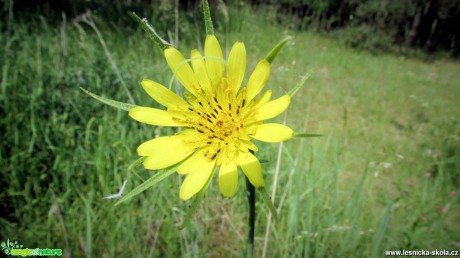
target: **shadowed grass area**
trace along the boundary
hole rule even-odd
[[[137,159],[136,149],[139,144],[153,137],[172,133],[171,129],[144,126],[129,118],[127,113],[103,105],[83,93],[79,86],[113,99],[129,102],[123,82],[138,105],[157,106],[143,91],[139,83],[145,77],[168,85],[172,75],[160,53],[141,31],[129,31],[96,22],[113,60],[109,60],[94,30],[85,23],[63,22],[60,28],[49,27],[44,20],[38,25],[13,24],[11,33],[0,37],[2,74],[0,87],[1,177],[2,184],[0,229],[1,241],[16,240],[28,248],[60,248],[75,257],[151,256],[156,257],[231,257],[245,255],[247,206],[242,177],[236,198],[226,199],[220,196],[216,182],[212,182],[210,189],[192,224],[182,232],[175,227],[185,216],[188,205],[178,199],[181,178],[176,174],[131,200],[114,208],[114,200],[103,200],[104,196],[116,193],[124,180],[128,179],[126,189],[130,190],[155,173],[138,167],[129,173],[128,166]],[[248,55],[248,74],[279,40],[288,34],[294,37],[274,60],[269,86],[277,97],[293,88],[307,71],[316,70],[294,99],[287,113],[287,123],[297,131],[320,132],[324,137],[312,139],[294,139],[284,144],[275,204],[281,212],[280,220],[272,224],[267,257],[323,257],[328,256],[357,257],[384,256],[384,250],[460,249],[460,211],[458,201],[460,189],[460,112],[458,108],[460,92],[460,64],[448,61],[424,62],[385,55],[377,56],[351,50],[313,34],[288,32],[268,21],[263,14],[249,15],[242,10],[239,17],[245,17],[240,33],[218,34],[227,52],[236,39],[245,42]],[[259,144],[259,159],[268,160],[263,166],[267,184],[272,185],[279,145]],[[256,257],[262,253],[268,209],[258,201],[255,247]],[[204,33],[189,32],[202,44]],[[179,45],[184,54],[194,47]]]

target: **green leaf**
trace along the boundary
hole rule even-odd
[[[176,172],[176,166],[174,166],[162,171],[157,171],[155,175],[152,176],[152,177],[145,181],[140,185],[135,188],[127,194],[120,199],[115,205],[116,206],[126,201],[139,194],[145,190],[149,188],[154,186],[169,176]]]
[[[293,136],[294,137],[306,138],[319,137],[324,136],[323,134],[311,133],[294,133]]]
[[[103,103],[113,107],[127,111],[137,106],[132,104],[120,102],[103,97],[97,95],[81,87],[80,88],[80,89],[90,96]]]
[[[309,78],[312,74],[313,74],[314,70],[310,70],[303,76],[298,84],[290,91],[289,91],[288,95],[292,97],[296,94]]]
[[[292,37],[287,37],[278,43],[270,52],[266,57],[265,59],[270,63],[272,63],[272,62],[275,58],[281,49]]]
[[[275,220],[276,222],[278,219],[276,209],[269,196],[267,192],[266,191],[265,187],[259,187],[261,188],[257,188],[262,197],[262,199],[267,207],[268,207],[271,213]]]

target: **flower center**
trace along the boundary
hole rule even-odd
[[[206,135],[209,140],[216,140],[227,143],[235,139],[240,128],[243,127],[243,123],[242,119],[232,108],[230,101],[220,101],[215,97],[211,99],[213,100],[206,103],[198,102],[199,107],[194,110],[198,117],[198,123],[191,126],[200,132]]]
[[[235,96],[232,94],[222,94],[218,93],[211,96],[201,96],[189,102],[192,107],[188,109],[193,114],[188,122],[189,127],[193,128],[203,135],[202,142],[203,146],[209,147],[206,156],[211,160],[217,157],[219,163],[224,159],[234,159],[241,147],[241,140],[248,138],[247,134],[243,129],[245,125],[245,119],[243,110],[246,111],[245,102],[241,95]]]

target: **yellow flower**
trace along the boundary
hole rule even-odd
[[[255,188],[264,186],[260,162],[252,153],[258,151],[257,146],[252,143],[252,139],[268,142],[280,142],[292,138],[293,132],[289,127],[275,123],[263,123],[263,121],[277,116],[287,108],[290,102],[290,95],[285,95],[270,102],[272,92],[269,90],[259,95],[266,83],[270,73],[270,63],[265,59],[259,62],[244,88],[240,90],[246,67],[246,50],[244,44],[240,42],[235,43],[230,52],[225,69],[224,61],[220,45],[215,35],[208,35],[205,41],[204,57],[197,49],[191,52],[191,65],[178,50],[172,47],[165,48],[164,54],[168,64],[179,81],[188,91],[185,95],[185,100],[164,86],[151,80],[143,80],[141,84],[144,89],[155,101],[166,107],[166,110],[144,107],[136,107],[130,110],[129,115],[137,121],[156,126],[184,127],[182,131],[173,136],[158,137],[143,143],[137,149],[138,155],[146,157],[143,163],[145,168],[154,170],[166,168],[176,164],[178,174],[187,174],[180,190],[180,199],[187,200],[202,190],[217,170],[219,174],[218,181],[222,194],[229,197],[234,195],[237,190],[238,174],[237,169],[238,165]]]

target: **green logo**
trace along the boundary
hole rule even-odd
[[[23,248],[23,245],[19,245],[17,241],[11,241],[11,243],[9,239],[5,242],[2,242],[1,245],[3,251],[6,255],[19,256],[25,257],[26,256],[62,256],[62,249],[54,249],[44,248],[46,249],[36,248],[32,249],[28,248]]]
[[[3,250],[5,254],[10,255],[13,249],[18,249],[23,247],[23,245],[19,245],[17,241],[11,242],[10,243],[9,238],[6,242],[2,242],[1,244],[2,250]]]

